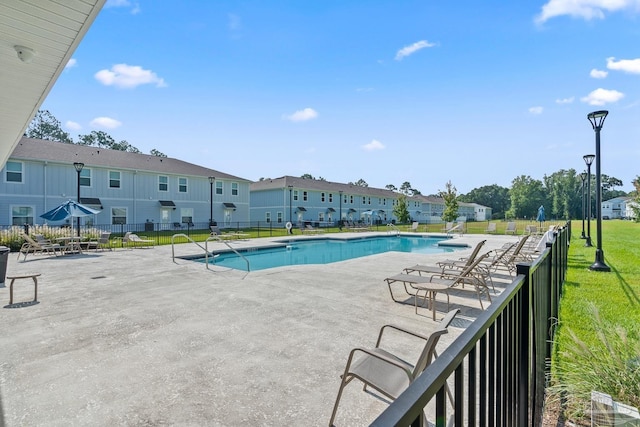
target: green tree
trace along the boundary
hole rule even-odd
[[[449,180],[445,186],[445,191],[440,190],[438,196],[443,199],[445,205],[442,217],[443,221],[448,222],[455,221],[458,217],[458,209],[457,190]]]
[[[492,218],[504,218],[506,212],[510,206],[509,188],[499,186],[495,184],[473,189],[467,194],[458,196],[458,200],[462,202],[472,203],[476,203],[492,208]]]
[[[418,195],[421,194],[419,190],[412,188],[411,184],[407,181],[402,184],[399,189],[400,192],[408,196]]]
[[[368,183],[363,179],[362,178],[355,182],[356,183],[351,182],[347,183],[349,184],[361,187],[368,187]]]
[[[615,190],[615,187],[623,186],[623,183],[620,179],[603,174],[601,175],[602,193],[602,201],[609,200],[613,198],[628,195],[623,191],[619,190]]]
[[[140,150],[129,144],[125,139],[117,143],[112,136],[103,131],[93,131],[89,134],[77,136],[79,140],[78,145],[94,146],[114,150],[136,153],[140,153]]]
[[[635,202],[631,204],[631,207],[634,213],[635,219],[634,217],[635,222],[640,222],[640,176],[637,176],[632,182],[635,188],[634,195],[635,196],[633,202]]]
[[[566,170],[562,169],[548,176],[543,177],[544,187],[545,185],[547,211],[552,217],[565,219],[580,218],[582,214],[582,181],[574,169]]]
[[[74,143],[70,135],[62,129],[61,124],[48,110],[38,110],[34,118],[30,123],[25,133],[26,137],[65,143]]]
[[[152,149],[150,152],[150,154],[154,156],[166,158],[167,156],[167,155],[155,149]]]
[[[521,175],[513,180],[510,192],[511,206],[506,215],[511,218],[535,218],[539,206],[546,201],[545,192],[542,182],[534,179],[529,176]]]
[[[387,189],[393,191],[397,191],[397,187],[394,187],[396,186],[392,184],[388,184],[384,187]]]
[[[314,180],[315,178],[310,174],[306,173],[306,174],[301,175],[301,178],[305,179],[309,179]]]
[[[397,201],[393,209],[393,214],[397,219],[399,223],[408,223],[410,217],[408,209],[408,205],[407,196],[404,194],[400,194],[397,199]]]

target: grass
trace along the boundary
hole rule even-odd
[[[609,394],[617,401],[637,407],[640,406],[640,266],[637,262],[640,255],[640,224],[627,221],[602,221],[603,249],[606,264],[611,268],[611,272],[595,272],[587,268],[595,261],[596,231],[595,224],[591,224],[592,247],[584,247],[585,240],[580,239],[582,223],[573,221],[573,233],[569,255],[569,265],[560,308],[560,316],[553,358],[551,384],[549,391],[551,399],[563,399],[566,416],[579,422],[588,414],[590,393],[594,390]]]

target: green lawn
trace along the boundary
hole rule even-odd
[[[640,224],[628,221],[612,220],[602,222],[603,248],[606,264],[611,268],[611,272],[595,272],[587,268],[595,261],[596,227],[595,220],[591,225],[592,247],[584,247],[585,240],[580,239],[583,224],[577,220],[573,222],[571,246],[569,251],[568,270],[560,307],[559,324],[553,358],[551,396],[567,398],[566,409],[568,417],[577,419],[588,415],[589,397],[592,389],[612,395],[615,400],[638,407],[640,403],[640,262]]]

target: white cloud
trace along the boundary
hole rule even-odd
[[[538,115],[542,114],[543,110],[543,107],[539,106],[533,106],[535,107],[530,107],[528,111],[529,111],[529,113],[534,115]]]
[[[65,123],[65,127],[70,130],[77,131],[82,129],[82,127],[79,123],[72,121],[68,121]]]
[[[228,25],[229,29],[234,31],[242,28],[242,25],[241,20],[239,16],[234,14],[228,14]]]
[[[613,70],[622,71],[627,73],[636,74],[640,74],[640,58],[634,59],[628,60],[630,59],[615,61],[615,57],[607,58],[607,68]]]
[[[167,86],[163,79],[159,77],[153,72],[149,70],[145,70],[139,66],[132,66],[125,64],[116,64],[109,70],[102,70],[96,73],[95,77],[98,81],[107,86],[114,86],[120,88],[134,88],[140,85],[147,84],[155,84],[156,87],[165,87]]]
[[[607,77],[608,73],[607,71],[602,70],[592,69],[590,72],[590,77],[598,79],[603,79]]]
[[[314,119],[318,117],[318,113],[314,109],[310,108],[305,108],[305,109],[297,111],[292,114],[283,116],[284,119],[294,122],[308,121]]]
[[[425,48],[436,46],[436,43],[431,43],[425,40],[422,40],[402,48],[396,53],[395,60],[401,60],[405,57],[409,56],[418,51]]]
[[[127,8],[131,8],[131,14],[137,14],[141,11],[140,6],[137,2],[132,4],[129,0],[107,0],[107,1],[104,7],[107,8],[114,8],[118,7]]]
[[[568,97],[570,98],[556,99],[555,103],[562,105],[565,104],[569,104],[574,102],[574,97]]]
[[[374,139],[370,143],[360,146],[366,151],[373,151],[382,150],[386,147],[379,141]]]
[[[589,104],[595,106],[601,106],[610,103],[616,102],[624,97],[624,94],[618,91],[614,90],[609,90],[598,88],[590,93],[585,97],[581,98],[581,101]]]
[[[65,66],[65,69],[71,68],[76,66],[77,64],[77,60],[73,58],[71,58],[67,63]]]
[[[96,118],[95,118],[90,122],[91,126],[109,129],[114,129],[119,127],[123,124],[121,122],[115,119],[107,117],[98,117]]]
[[[576,18],[581,18],[586,20],[597,19],[604,19],[605,12],[612,12],[640,7],[640,0],[550,0],[544,4],[540,13],[534,20],[538,23],[543,23],[554,17],[567,15]]]

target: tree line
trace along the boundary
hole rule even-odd
[[[597,207],[595,205],[596,178],[592,174],[590,186],[585,172],[578,173],[573,169],[562,169],[538,180],[526,175],[517,176],[512,182],[511,188],[502,187],[495,184],[475,188],[465,194],[458,194],[454,185],[449,180],[445,185],[445,189],[431,196],[442,198],[445,204],[443,219],[447,221],[456,220],[459,202],[477,203],[491,208],[493,219],[514,218],[535,218],[539,205],[544,205],[548,217],[556,219],[571,219],[582,218],[583,195],[587,199],[586,189],[591,188],[591,215],[595,216]],[[69,133],[63,130],[60,122],[47,110],[39,110],[25,132],[26,137],[91,146],[136,153],[142,152],[125,140],[117,141],[104,131],[93,131],[88,134],[79,135],[75,142]],[[624,185],[620,179],[601,174],[602,201],[621,196],[632,197],[640,205],[640,175],[633,182],[635,190],[628,194],[615,188]],[[393,184],[385,185],[386,189],[400,193],[402,200],[397,204],[398,212],[393,212],[400,221],[408,221],[409,213],[405,205],[409,197],[422,194],[419,190],[413,187],[410,182],[405,181],[398,188]],[[368,183],[362,178],[348,184],[361,187],[368,187]],[[301,178],[327,181],[322,177],[315,177],[310,174],[303,174]],[[160,157],[168,157],[163,153],[153,148],[149,154]],[[640,212],[636,212],[636,218],[640,218]]]
[[[108,133],[101,131],[92,131],[88,134],[78,135],[77,141],[74,141],[70,134],[63,129],[59,120],[47,110],[39,110],[29,125],[25,133],[26,137],[65,143],[99,147],[109,149],[137,153],[141,153],[140,150],[125,140],[117,141]],[[149,154],[160,157],[167,157],[165,154],[153,148]]]

